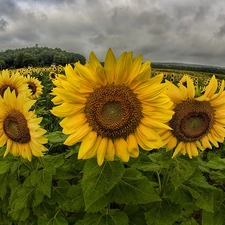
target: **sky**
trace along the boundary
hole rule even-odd
[[[17,49],[27,47],[34,47],[37,43],[39,47],[60,48],[65,51],[78,53],[86,57],[87,61],[91,51],[94,51],[100,61],[104,61],[105,55],[108,48],[112,48],[117,58],[124,51],[132,51],[134,56],[141,54],[143,55],[143,61],[149,60],[153,62],[176,62],[200,64],[219,66],[225,66],[225,0],[167,0],[0,0],[0,51],[4,51],[8,49]]]

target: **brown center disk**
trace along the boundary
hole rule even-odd
[[[2,85],[0,88],[0,94],[3,98],[4,97],[4,93],[9,86],[11,93],[14,89],[17,97],[18,94],[18,91],[17,90],[14,86],[9,84],[4,84],[6,85]]]
[[[3,129],[5,133],[12,141],[21,143],[25,143],[29,142],[31,137],[30,136],[29,128],[27,126],[27,121],[23,114],[19,111],[14,109],[10,111],[9,111],[5,117],[3,123]]]
[[[207,134],[211,129],[213,125],[215,120],[214,117],[214,111],[210,105],[211,104],[207,101],[200,102],[195,100],[188,100],[178,104],[175,108],[175,113],[172,118],[170,122],[170,125],[173,130],[172,131],[173,135],[179,140],[185,142],[193,142],[198,140]]]
[[[85,112],[88,122],[94,131],[99,135],[103,137],[113,138],[122,137],[126,138],[129,134],[134,132],[138,125],[142,116],[141,108],[141,104],[134,93],[127,86],[121,85],[115,85],[111,84],[111,85],[104,86],[96,89],[90,95],[86,103]]]
[[[28,87],[31,91],[33,96],[36,92],[37,90],[37,89],[36,85],[32,82],[28,82],[27,85],[28,83]]]

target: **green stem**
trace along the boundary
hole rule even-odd
[[[162,185],[161,181],[160,174],[159,172],[155,172],[157,173],[157,177],[159,186],[159,196],[161,196],[162,192]]]

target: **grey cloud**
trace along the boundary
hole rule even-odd
[[[6,16],[10,18],[18,18],[18,14],[19,15],[21,11],[17,4],[15,0],[1,0],[0,9],[0,15],[2,16]]]
[[[8,23],[5,19],[1,18],[0,21],[0,31],[4,31],[5,30]]]

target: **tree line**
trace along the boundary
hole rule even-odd
[[[177,63],[168,63],[152,62],[151,67],[152,65],[152,68],[168,69],[181,70],[193,71],[200,72],[210,73],[219,74],[225,74],[225,67],[210,66],[204,65],[195,65],[191,64]]]
[[[38,45],[35,45],[37,46],[17,49],[9,49],[5,51],[0,52],[0,70],[5,69],[10,69],[27,67],[31,66],[32,67],[46,67],[50,66],[54,64],[56,65],[60,65],[64,66],[68,63],[74,63],[78,61],[82,64],[86,64],[86,59],[83,55],[76,53],[68,52],[58,48],[38,47]]]

